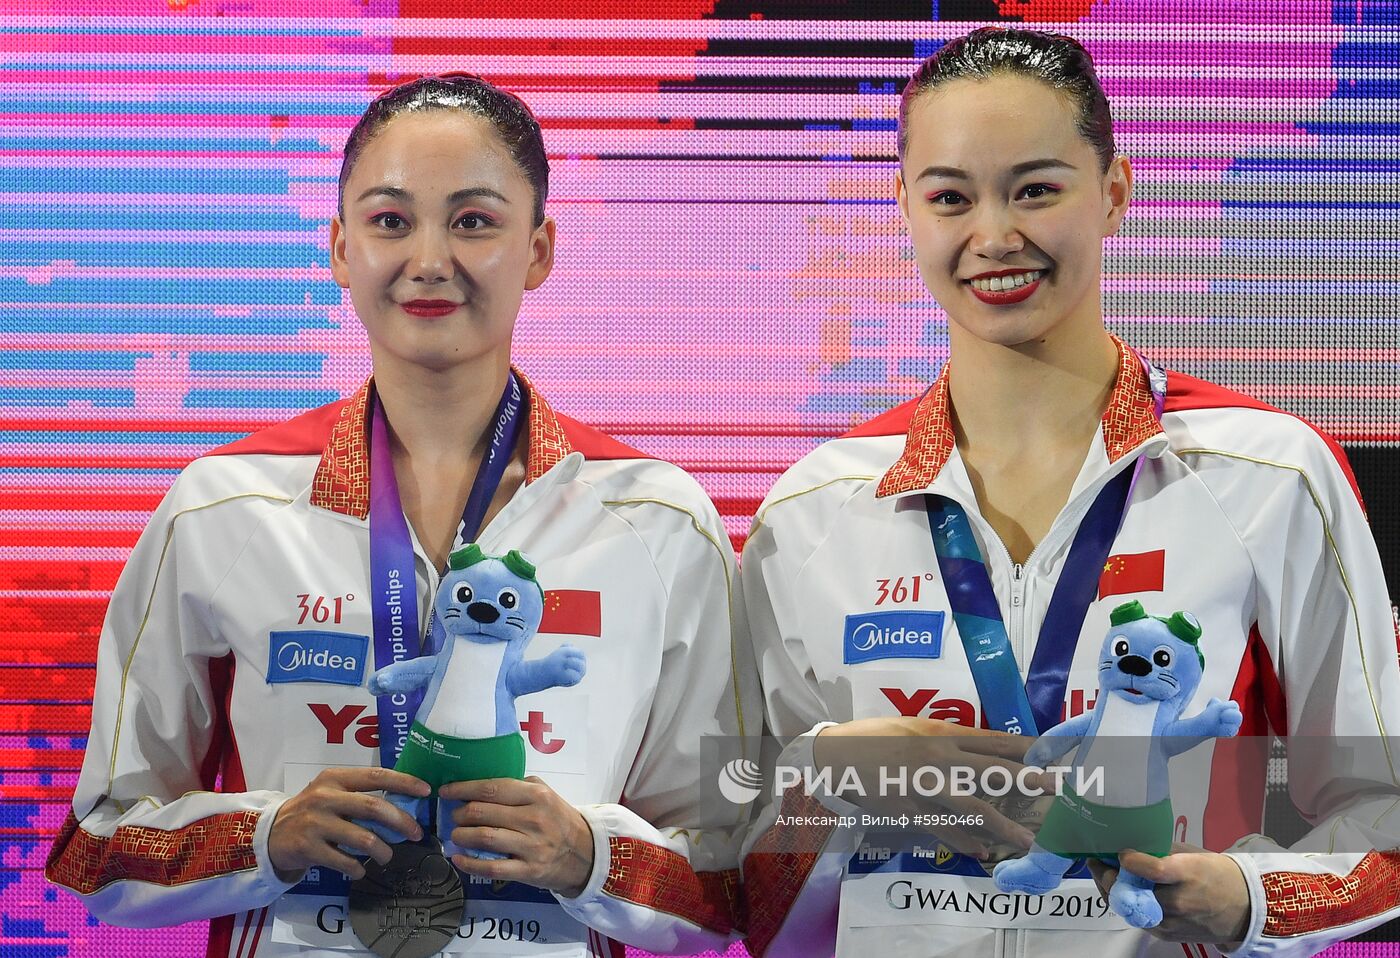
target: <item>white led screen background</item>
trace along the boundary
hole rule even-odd
[[[0,954],[22,957],[202,954],[202,928],[135,933],[99,926],[41,880],[44,855],[67,810],[88,727],[96,636],[111,588],[140,529],[181,466],[207,449],[353,391],[370,371],[364,336],[328,269],[327,236],[342,143],[365,103],[397,78],[468,69],[519,93],[541,117],[553,167],[548,211],[558,222],[558,265],[543,289],[527,295],[516,336],[516,361],[559,409],[691,470],[717,502],[736,546],[776,474],[824,439],[921,392],[947,357],[946,321],[919,282],[891,195],[898,92],[920,58],[980,22],[1021,21],[1070,33],[1090,47],[1115,111],[1118,145],[1136,164],[1136,198],[1122,234],[1107,244],[1106,307],[1112,329],[1161,364],[1230,386],[1309,418],[1344,442],[1356,465],[1393,583],[1396,575],[1400,386],[1396,315],[1400,16],[1395,2],[1176,2],[1172,0],[951,0],[947,3],[744,0],[594,0],[562,19],[558,2],[205,0],[11,1],[0,8],[0,730]],[[1400,954],[1387,944],[1345,946],[1369,954]]]

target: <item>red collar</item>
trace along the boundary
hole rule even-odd
[[[310,501],[315,506],[363,519],[368,516],[369,486],[368,403],[373,380],[369,379],[343,405],[327,440],[313,480]],[[527,396],[529,445],[526,469],[526,484],[535,481],[571,452],[574,447],[559,417],[523,374],[516,370],[517,375]]]
[[[948,365],[945,365],[938,378],[916,405],[910,421],[903,454],[884,475],[877,489],[877,498],[924,490],[931,485],[956,448],[949,396]],[[1119,352],[1120,366],[1102,421],[1105,451],[1111,464],[1162,430],[1154,412],[1154,401],[1146,374],[1137,355],[1119,339],[1113,338]]]

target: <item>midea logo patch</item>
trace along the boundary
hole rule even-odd
[[[940,658],[945,614],[941,611],[889,611],[848,615],[845,621],[843,658],[844,664],[855,664],[873,660],[891,658]]]
[[[354,634],[318,631],[278,631],[269,633],[269,657],[266,680],[269,684],[311,682],[357,686],[362,684],[368,648],[368,636]]]

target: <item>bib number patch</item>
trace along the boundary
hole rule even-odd
[[[893,871],[880,871],[846,877],[842,882],[840,912],[843,922],[854,927],[921,925],[947,925],[981,928],[1048,929],[1071,930],[1124,930],[1129,927],[1101,898],[1094,882],[1089,879],[1065,879],[1058,889],[1044,895],[1000,892],[990,877]]]
[[[466,904],[460,928],[440,953],[447,955],[475,955],[528,956],[532,958],[560,958],[586,955],[587,927],[567,914],[547,891],[514,882],[493,882],[463,875]],[[363,953],[364,947],[351,929],[345,892],[349,886],[340,873],[323,868],[311,870],[305,881],[283,896],[275,906],[272,929],[273,941],[286,944]]]

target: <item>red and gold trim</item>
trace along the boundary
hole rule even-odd
[[[170,887],[257,868],[253,839],[259,813],[251,810],[213,815],[179,829],[167,830],[141,826],[121,826],[108,838],[97,837],[81,829],[75,815],[70,811],[50,852],[45,869],[49,881],[88,896],[117,881],[136,880]]]
[[[743,862],[743,882],[747,903],[747,947],[754,958],[761,958],[781,929],[819,857],[835,825],[780,826],[775,824],[760,837]],[[785,791],[780,808],[779,818],[806,822],[827,820],[832,816],[818,801],[796,787]]]
[[[1119,352],[1120,367],[1106,409],[1101,420],[1106,454],[1110,463],[1116,462],[1132,450],[1161,432],[1162,428],[1155,414],[1155,404],[1147,374],[1138,356],[1120,340],[1113,338]]]
[[[548,403],[523,374],[516,370],[516,374],[526,392],[528,403],[528,431],[529,443],[525,480],[527,484],[539,479],[574,449],[564,427]]]
[[[311,504],[328,510],[362,519],[367,517],[369,504],[369,472],[368,409],[372,380],[365,382],[343,407],[333,426],[314,477],[310,500]]]
[[[948,367],[946,363],[937,379],[916,406],[901,457],[885,474],[876,491],[877,498],[900,494],[925,488],[932,483],[951,455],[955,446],[955,439],[949,394]]]
[[[1263,934],[1268,937],[1287,938],[1345,926],[1378,916],[1400,905],[1400,850],[1368,853],[1349,874],[1340,875],[1282,872],[1263,873],[1262,880],[1267,906],[1267,914]]]
[[[343,406],[331,430],[314,477],[310,500],[312,505],[361,519],[368,517],[369,501],[369,463],[368,418],[371,378]],[[528,412],[528,449],[525,481],[529,483],[541,477],[574,449],[565,427],[544,398],[520,372],[515,370],[527,396]]]
[[[697,873],[685,857],[659,845],[634,838],[611,836],[609,840],[610,865],[603,891],[608,895],[677,917],[703,928],[726,934],[738,926],[738,870]]]
[[[934,384],[917,403],[910,422],[903,454],[885,474],[877,488],[876,497],[898,495],[924,489],[931,485],[952,454],[956,443],[949,394],[949,365],[945,365]],[[1110,462],[1115,462],[1162,430],[1155,415],[1154,402],[1147,376],[1136,354],[1120,340],[1113,338],[1119,353],[1119,369],[1102,420],[1105,451]]]

